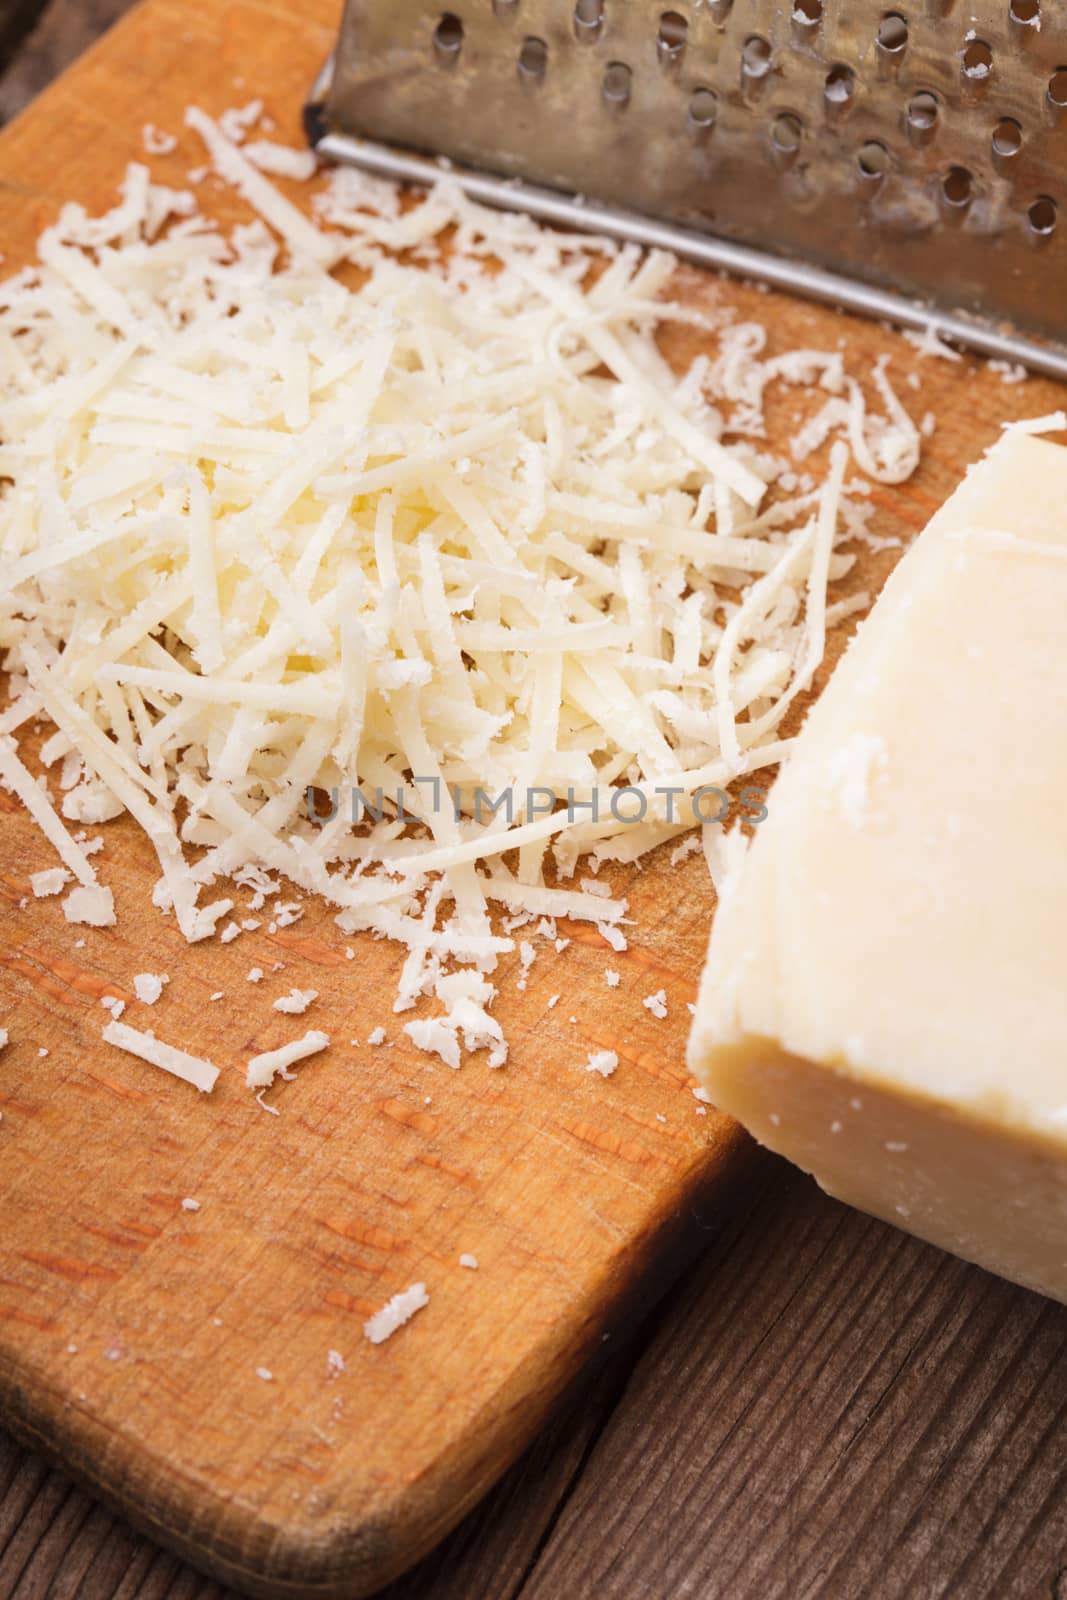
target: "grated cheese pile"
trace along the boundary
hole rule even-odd
[[[868,476],[897,483],[915,467],[920,438],[879,367],[873,378],[886,414],[872,416],[839,351],[763,358],[763,330],[666,301],[674,259],[547,229],[473,204],[448,180],[409,210],[392,187],[347,170],[333,173],[306,216],[266,176],[305,167],[194,110],[187,114],[215,169],[260,215],[226,236],[197,212],[194,195],[154,186],[144,165],[130,166],[117,208],[97,219],[70,205],[39,241],[39,264],[0,284],[0,631],[12,698],[0,712],[0,780],[28,805],[73,880],[67,915],[101,926],[114,919],[110,894],[64,822],[101,824],[127,810],[152,842],[160,868],[154,899],[192,942],[216,934],[233,906],[233,879],[263,896],[283,879],[330,902],[342,929],[396,938],[408,949],[395,1010],[432,994],[446,1011],[407,1034],[454,1065],[461,1045],[507,1058],[484,977],[515,944],[490,921],[499,906],[518,919],[586,918],[619,950],[626,905],[590,878],[571,884],[578,861],[632,860],[694,826],[686,798],[781,759],[780,721],[820,665],[827,627],[867,598],[827,605],[827,588],[854,560],[838,545],[865,532],[866,483],[845,483],[849,453]],[[772,381],[824,390],[826,400],[787,461],[764,450],[762,403]],[[659,352],[654,329],[672,318],[716,333],[719,353],[676,376]],[[41,752],[48,783],[32,778],[14,736],[39,717],[55,725]],[[823,481],[797,469],[799,458],[834,437]]]

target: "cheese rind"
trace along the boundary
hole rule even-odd
[[[904,558],[815,708],[768,801],[768,817],[723,890],[690,1042],[690,1066],[720,1104],[765,1143],[811,1171],[829,1192],[1022,1283],[1067,1301],[1067,921],[1067,817],[1062,800],[1067,768],[1067,449],[1010,431],[971,473]]]

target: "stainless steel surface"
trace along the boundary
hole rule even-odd
[[[419,152],[448,157],[467,190],[492,203],[668,248],[715,267],[759,277],[813,297],[943,334],[1063,377],[1067,366],[1067,0],[935,0],[890,12],[865,0],[671,0],[670,9],[639,0],[448,0],[448,9],[419,0],[348,0],[334,70],[320,92],[317,141],[323,152],[409,181],[428,182],[440,171]]]

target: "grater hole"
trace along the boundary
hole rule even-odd
[[[939,104],[936,96],[931,91],[919,91],[909,102],[907,110],[907,120],[910,127],[919,132],[927,132],[935,126],[939,115]]]
[[[688,25],[686,18],[676,11],[665,11],[660,18],[657,39],[657,51],[664,64],[673,64],[679,61],[687,43]]]
[[[579,42],[591,43],[599,37],[603,24],[603,0],[576,0],[574,15],[574,30]]]
[[[464,35],[462,20],[453,13],[446,12],[441,15],[433,34],[433,44],[436,55],[440,63],[449,67],[455,64],[461,52]]]
[[[969,170],[959,165],[953,165],[944,175],[941,186],[943,198],[948,206],[957,209],[963,209],[971,203],[973,189],[973,179]]]
[[[992,137],[992,147],[994,155],[1002,159],[1009,159],[1019,153],[1022,145],[1022,127],[1015,119],[1004,117],[995,127]]]
[[[772,145],[779,155],[789,157],[794,156],[799,149],[803,135],[803,126],[799,118],[791,113],[782,113],[775,118],[771,130]]]
[[[855,80],[853,70],[844,64],[836,64],[830,70],[826,78],[824,88],[824,99],[836,109],[844,109],[854,98]]]
[[[767,39],[759,35],[751,35],[745,40],[742,50],[742,68],[745,75],[752,79],[763,79],[769,74],[771,66],[771,47]]]
[[[1067,68],[1059,66],[1053,74],[1049,81],[1047,92],[1048,98],[1055,108],[1067,108]]]
[[[884,177],[889,165],[889,153],[887,147],[879,141],[872,140],[864,143],[857,154],[857,167],[862,179],[870,183],[880,183]]]
[[[695,90],[690,97],[687,110],[687,121],[691,131],[697,134],[707,133],[714,126],[718,111],[718,100],[714,91],[704,86]]]
[[[881,20],[876,37],[877,46],[886,55],[898,57],[905,51],[908,41],[908,24],[904,17],[896,13],[887,13]]]
[[[991,46],[985,40],[975,39],[967,43],[962,54],[962,69],[965,77],[976,84],[987,81],[992,73],[993,55]]]
[[[1054,200],[1047,196],[1041,196],[1030,205],[1027,214],[1028,226],[1032,234],[1042,238],[1047,238],[1055,231],[1057,224],[1057,208]]]
[[[1010,9],[1011,20],[1018,24],[1040,28],[1040,0],[1011,0]]]
[[[813,32],[818,28],[821,23],[823,15],[823,7],[822,0],[795,0],[792,11],[792,20],[801,30]]]
[[[519,51],[518,68],[520,78],[529,83],[536,84],[543,81],[547,67],[548,49],[544,40],[534,36],[526,36]]]
[[[516,14],[518,7],[518,0],[493,0],[493,12],[498,19],[509,20]]]
[[[606,104],[614,110],[624,110],[628,105],[631,97],[632,79],[631,69],[624,63],[616,61],[610,63],[605,70],[602,82],[602,95]]]

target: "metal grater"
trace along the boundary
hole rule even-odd
[[[322,154],[409,182],[432,183],[444,163],[474,197],[552,221],[668,249],[705,265],[751,276],[825,302],[947,336],[991,354],[1067,379],[1067,0],[926,0],[925,7],[891,12],[864,0],[672,0],[671,8],[641,0],[448,0],[448,11],[426,0],[347,0],[338,48],[315,88],[306,114],[310,138]]]

